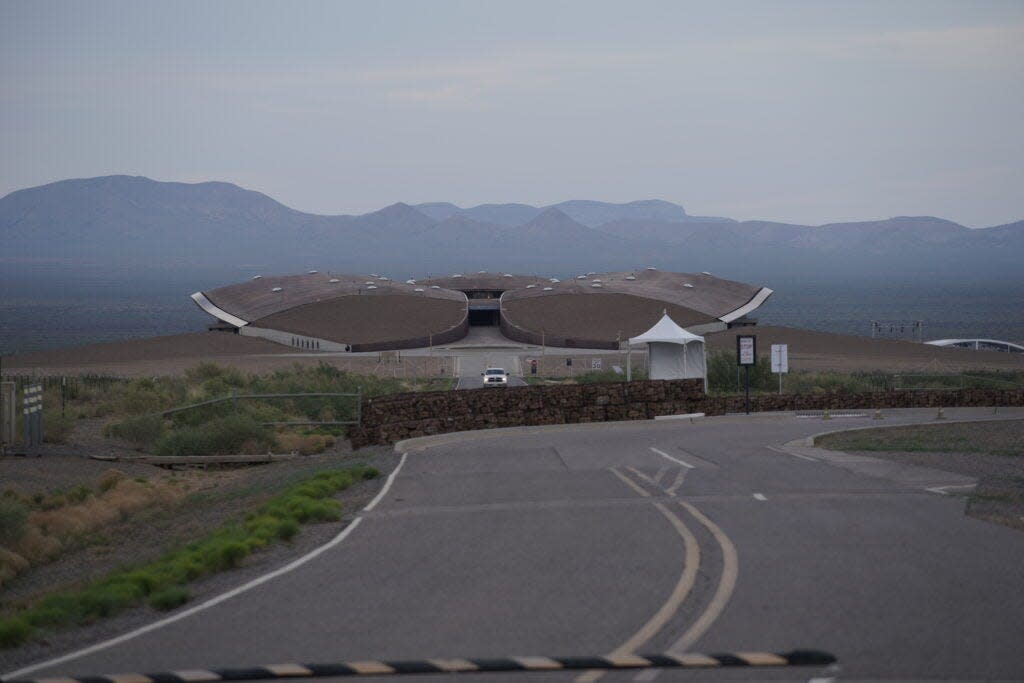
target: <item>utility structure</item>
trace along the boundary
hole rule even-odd
[[[923,338],[924,320],[905,320],[885,321],[871,320],[871,338],[886,338],[903,339],[909,331],[911,336],[911,340],[919,343],[923,343]]]

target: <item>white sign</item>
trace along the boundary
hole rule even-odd
[[[602,369],[602,358],[592,358],[592,369],[597,370]]]
[[[788,373],[788,345],[784,344],[773,344],[771,347],[771,369],[772,373]]]
[[[742,366],[745,365],[754,365],[756,362],[755,337],[751,336],[737,336],[738,358],[738,364]]]

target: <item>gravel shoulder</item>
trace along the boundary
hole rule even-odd
[[[836,433],[817,440],[815,445],[900,463],[938,469],[975,478],[979,483],[974,490],[963,495],[967,500],[965,512],[970,516],[1024,531],[1024,454],[1013,454],[1024,450],[1024,420],[940,424],[923,426],[883,428]],[[885,442],[887,433],[892,445],[914,443],[927,450],[893,451],[879,450]],[[870,444],[870,450],[858,450],[857,444]],[[969,451],[965,443],[972,444]]]
[[[63,554],[56,560],[23,573],[0,590],[0,613],[16,604],[103,575],[126,564],[144,562],[198,538],[222,524],[238,518],[287,487],[320,471],[358,464],[369,464],[381,471],[381,477],[355,485],[335,496],[343,505],[343,518],[337,522],[304,525],[294,541],[274,544],[249,556],[238,569],[209,576],[189,585],[193,598],[180,609],[185,609],[280,566],[326,542],[347,526],[355,515],[380,490],[388,474],[397,466],[398,458],[390,448],[378,447],[352,452],[344,441],[334,451],[295,460],[243,468],[199,470],[166,470],[154,466],[114,464],[119,470],[148,473],[152,477],[173,477],[190,488],[188,494],[176,503],[153,506],[83,540],[82,546]],[[60,631],[12,650],[0,650],[0,672],[5,672],[113,637],[168,615],[148,607],[137,607],[81,628]],[[28,459],[0,458],[0,474],[7,485],[9,473],[23,490],[31,491],[40,483],[50,487],[92,482],[113,464],[67,455]]]

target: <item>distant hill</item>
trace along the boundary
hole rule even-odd
[[[463,209],[451,203],[445,202],[417,204],[414,208],[435,219],[441,220],[458,213],[477,220],[508,226],[517,226],[527,224],[548,209],[557,209],[578,223],[590,227],[597,227],[613,221],[649,221],[672,222],[698,221],[711,222],[736,222],[731,219],[712,217],[690,217],[682,206],[662,200],[642,200],[621,204],[584,200],[571,200],[544,207],[536,207],[524,204],[485,204]]]
[[[298,212],[264,195],[222,181],[193,184],[157,182],[143,177],[110,176],[64,181],[14,192],[0,199],[0,263],[9,273],[46,265],[72,272],[77,268],[198,270],[228,281],[259,272],[292,272],[309,269],[386,273],[397,277],[486,269],[557,275],[652,265],[666,269],[700,271],[773,286],[786,282],[936,283],[945,286],[982,280],[1020,282],[1024,252],[1024,221],[978,231],[935,217],[898,217],[885,220],[811,226],[688,215],[682,206],[657,199],[618,204],[575,199],[543,208],[520,204],[488,204],[464,209],[445,201],[411,206],[401,203],[359,216],[325,216]]]

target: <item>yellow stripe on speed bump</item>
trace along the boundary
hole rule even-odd
[[[118,674],[106,676],[113,683],[153,683],[152,679],[144,675],[133,673],[127,673],[123,674]]]
[[[556,670],[564,668],[562,664],[548,657],[531,656],[527,657],[513,657],[512,659],[521,665],[526,669],[531,670]]]
[[[753,666],[783,666],[788,664],[787,660],[773,653],[757,652],[738,652],[734,655]]]
[[[465,659],[429,659],[427,662],[446,672],[457,672],[476,671],[480,668],[475,664]]]
[[[633,668],[647,667],[651,666],[651,662],[644,658],[636,655],[626,654],[612,654],[601,657],[616,667]]]
[[[363,661],[345,662],[345,665],[362,675],[381,674],[390,674],[395,673],[395,669],[380,661],[367,660]]]
[[[312,671],[306,667],[298,664],[282,664],[278,665],[272,665],[264,667],[269,671],[279,677],[291,677],[312,676]]]
[[[720,666],[720,662],[714,658],[701,654],[691,653],[685,654],[667,654],[666,656],[676,661],[681,665],[685,667],[715,667]]]
[[[211,671],[205,670],[184,670],[172,672],[172,674],[189,683],[202,683],[212,681],[217,681],[221,680],[221,676]]]

